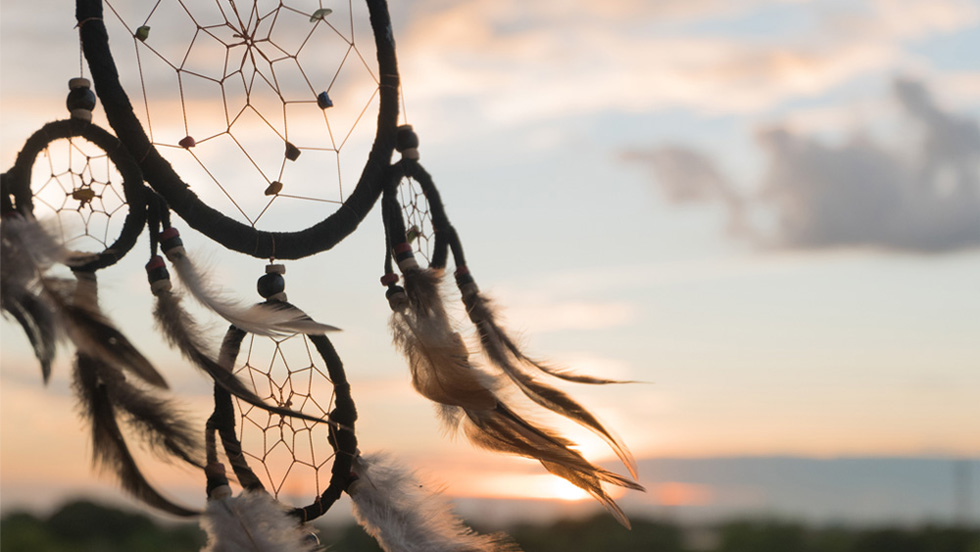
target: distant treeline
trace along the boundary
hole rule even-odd
[[[583,520],[565,520],[546,525],[518,525],[507,531],[525,552],[830,552],[980,552],[980,528],[939,526],[854,528],[850,527],[813,527],[794,522],[773,520],[740,520],[693,528],[667,522],[635,519],[632,531],[626,531],[609,516],[601,515]],[[82,501],[67,504],[45,519],[26,513],[12,513],[0,519],[0,548],[4,552],[198,552],[205,543],[205,534],[193,523],[162,527],[147,516]],[[355,524],[344,528],[318,527],[320,538],[330,552],[380,552],[378,545]]]

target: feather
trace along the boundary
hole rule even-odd
[[[481,535],[466,526],[452,511],[449,502],[437,493],[426,490],[414,475],[384,456],[374,455],[355,457],[353,468],[358,477],[347,490],[352,499],[355,518],[368,533],[375,538],[386,552],[519,552],[520,548],[506,540],[504,535]]]
[[[629,450],[601,424],[598,419],[580,404],[565,393],[539,381],[525,371],[521,366],[529,364],[545,371],[543,365],[528,360],[509,337],[496,322],[495,316],[489,302],[478,291],[463,295],[469,316],[478,329],[481,344],[488,358],[508,376],[526,396],[541,406],[570,419],[594,432],[602,438],[618,456],[635,479],[637,475],[636,462]],[[603,380],[576,375],[572,381],[588,383],[621,383],[614,380]],[[548,371],[552,376],[556,373]]]
[[[207,278],[194,264],[180,245],[166,250],[166,255],[173,265],[181,281],[193,297],[203,305],[244,331],[258,335],[280,337],[297,333],[318,334],[340,330],[336,327],[316,322],[303,312],[288,305],[266,303],[244,307],[238,302],[227,298],[210,283]]]
[[[464,410],[465,416],[464,430],[470,441],[480,447],[495,451],[509,453],[536,459],[550,472],[563,478],[586,491],[601,503],[626,527],[630,527],[629,522],[621,510],[603,489],[602,482],[640,491],[645,490],[642,486],[621,476],[593,465],[579,453],[571,448],[573,444],[550,430],[537,427],[522,418],[501,403],[493,411],[474,411]]]
[[[168,388],[166,381],[153,366],[90,300],[83,300],[76,304],[67,297],[74,289],[70,281],[54,278],[41,278],[41,284],[44,291],[43,296],[50,301],[61,320],[69,339],[73,342],[80,353],[92,358],[99,359],[106,364],[120,367],[128,370],[152,385],[162,388]]]
[[[194,466],[203,467],[203,455],[201,443],[192,425],[188,423],[171,402],[130,383],[120,371],[103,368],[99,372],[101,384],[105,386],[106,394],[120,415],[124,415],[129,427],[136,431],[139,437],[155,451],[175,456]]]
[[[394,313],[391,324],[395,342],[408,359],[412,373],[413,385],[422,395],[440,404],[443,421],[450,430],[465,419],[464,431],[471,442],[486,449],[538,459],[548,470],[580,486],[605,505],[625,525],[629,526],[621,511],[603,490],[602,482],[639,490],[643,489],[640,485],[593,465],[571,448],[573,444],[552,431],[539,428],[515,414],[496,394],[494,378],[477,369],[470,363],[467,349],[458,333],[453,331],[438,289],[440,272],[413,268],[403,272],[407,297],[406,307]],[[536,402],[591,427],[598,426],[604,434],[609,435],[593,416],[564,393],[542,384],[515,368],[508,359],[506,369],[521,389]],[[498,357],[507,360],[502,352]]]
[[[74,386],[81,403],[83,417],[91,424],[93,443],[93,460],[98,467],[116,474],[125,490],[142,501],[158,509],[178,516],[189,517],[199,513],[174,503],[159,493],[146,479],[139,468],[129,449],[118,423],[109,386],[100,380],[100,364],[98,360],[81,353],[76,356]]]
[[[46,385],[50,378],[51,366],[56,350],[56,327],[53,315],[46,303],[34,294],[23,294],[15,301],[4,302],[3,309],[11,314],[24,330],[30,342],[41,367],[43,381]]]
[[[268,494],[261,491],[252,492],[244,491],[238,496],[213,499],[209,501],[201,523],[208,537],[208,542],[202,552],[315,552],[319,547],[319,542],[309,526],[302,525]]]
[[[326,420],[286,408],[268,405],[263,400],[244,384],[228,369],[220,365],[206,351],[204,333],[181,304],[182,298],[165,289],[156,292],[157,299],[154,315],[158,328],[163,332],[171,346],[175,347],[191,362],[206,373],[219,385],[227,391],[247,403],[282,416],[304,419],[313,422],[325,422]]]
[[[83,257],[64,248],[55,240],[43,225],[30,216],[13,213],[4,215],[0,222],[0,306],[5,314],[10,314],[23,328],[41,365],[42,376],[45,383],[49,380],[51,363],[55,354],[59,327],[51,304],[38,290],[40,277],[57,263],[70,263]]]
[[[410,270],[405,273],[406,288],[409,298],[408,307],[403,311],[393,313],[391,324],[394,342],[408,359],[414,387],[423,396],[440,404],[477,409],[493,408],[498,402],[491,389],[492,380],[470,364],[468,351],[459,334],[453,331],[437,289],[438,275],[430,270]]]

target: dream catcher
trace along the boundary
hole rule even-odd
[[[399,120],[399,82],[393,35],[385,2],[254,2],[162,0],[149,4],[78,0],[76,14],[82,49],[92,81],[80,75],[69,82],[69,119],[48,124],[30,138],[2,182],[2,310],[25,330],[47,382],[56,350],[66,342],[74,352],[74,387],[92,431],[96,462],[115,473],[125,489],[154,507],[181,516],[201,515],[209,536],[208,550],[313,550],[320,546],[306,523],[325,513],[344,492],[351,496],[357,519],[387,550],[514,550],[503,536],[475,534],[393,458],[359,451],[355,431],[357,415],[345,367],[328,335],[338,328],[316,321],[287,299],[284,261],[322,253],[349,236],[379,202],[386,243],[378,245],[393,341],[406,358],[414,388],[437,405],[446,428],[489,450],[528,457],[592,495],[628,528],[628,519],[608,495],[608,485],[643,490],[635,481],[592,464],[564,437],[521,414],[531,406],[572,419],[606,441],[635,479],[635,464],[628,450],[602,423],[566,393],[546,383],[550,377],[594,386],[619,382],[561,371],[526,354],[501,326],[491,301],[480,291],[432,178],[420,164],[419,140],[412,127]],[[168,343],[214,382],[213,410],[201,429],[174,413],[162,374],[98,307],[96,274],[133,251],[142,233],[149,235],[146,270],[156,325]],[[258,302],[232,299],[186,251],[181,224],[228,249],[270,262],[257,280]],[[161,454],[196,467],[206,483],[208,501],[203,511],[173,502],[148,482],[128,446],[132,434]],[[186,306],[191,301],[230,325],[223,339],[207,335]],[[458,296],[469,320],[461,326],[444,302]],[[462,335],[470,326],[480,345],[470,349]],[[443,283],[451,259],[456,292]]]

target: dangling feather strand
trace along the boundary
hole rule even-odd
[[[435,493],[424,489],[415,476],[382,455],[357,456],[352,468],[358,477],[347,490],[352,499],[355,517],[360,525],[375,538],[386,552],[519,552],[520,548],[506,540],[505,535],[481,535],[469,528],[453,513],[447,500]]]
[[[147,504],[163,511],[182,517],[195,516],[197,512],[178,505],[161,495],[144,477],[130,451],[118,423],[114,404],[118,396],[113,396],[112,385],[105,382],[101,376],[103,368],[99,361],[80,352],[76,357],[74,387],[82,406],[82,414],[92,427],[93,458],[97,466],[115,473],[124,489]],[[185,439],[181,437],[170,436],[162,438],[169,445],[176,445]],[[160,424],[143,420],[144,425],[156,426]],[[187,451],[181,455],[189,457],[193,454]]]
[[[540,364],[529,360],[496,322],[495,314],[489,302],[477,290],[463,295],[469,317],[477,327],[481,344],[487,357],[509,377],[525,395],[538,404],[556,413],[568,418],[593,431],[603,439],[618,456],[634,478],[637,477],[636,462],[626,446],[609,432],[594,415],[565,393],[541,382],[522,369],[521,364],[529,364],[551,375],[572,381],[595,384],[622,383],[615,380],[600,379],[554,371]]]
[[[297,523],[296,519],[267,493],[262,491],[244,491],[239,496],[213,499],[209,501],[201,523],[208,536],[208,542],[202,552],[314,552],[319,549],[319,541],[308,527]]]

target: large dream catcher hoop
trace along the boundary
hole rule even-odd
[[[320,545],[306,524],[326,512],[344,492],[351,496],[357,520],[388,550],[516,550],[503,536],[476,534],[455,517],[441,499],[423,492],[412,475],[391,458],[357,449],[355,405],[345,367],[327,334],[337,328],[316,322],[286,299],[284,261],[321,254],[352,233],[378,202],[386,240],[378,248],[394,343],[407,359],[414,389],[436,404],[449,433],[460,430],[480,448],[537,459],[546,470],[587,491],[628,528],[628,520],[606,491],[608,484],[641,491],[631,454],[603,424],[570,396],[543,381],[550,377],[586,384],[617,383],[556,369],[528,356],[498,323],[495,311],[477,285],[433,179],[419,162],[419,140],[412,127],[399,119],[399,80],[392,29],[385,1],[214,1],[160,0],[152,3],[76,0],[77,27],[91,80],[80,75],[69,81],[69,119],[50,123],[32,135],[2,180],[2,310],[25,330],[47,382],[59,343],[74,347],[74,388],[92,432],[95,460],[116,475],[125,489],[151,506],[179,516],[200,516],[209,536],[208,550],[315,550]],[[166,380],[99,308],[96,274],[132,252],[144,230],[149,237],[146,269],[156,325],[169,344],[214,381],[214,408],[204,428],[195,427],[170,407]],[[262,301],[251,305],[229,299],[185,251],[180,223],[229,250],[270,262],[256,284]],[[202,511],[172,502],[145,479],[127,443],[134,435],[166,458],[196,467],[206,481],[207,505]],[[558,413],[604,438],[629,471],[632,479],[593,465],[565,437],[524,417],[521,402]],[[471,352],[444,302],[443,278],[451,259],[459,298],[480,342]],[[219,347],[209,341],[184,303],[186,295],[231,325]]]

